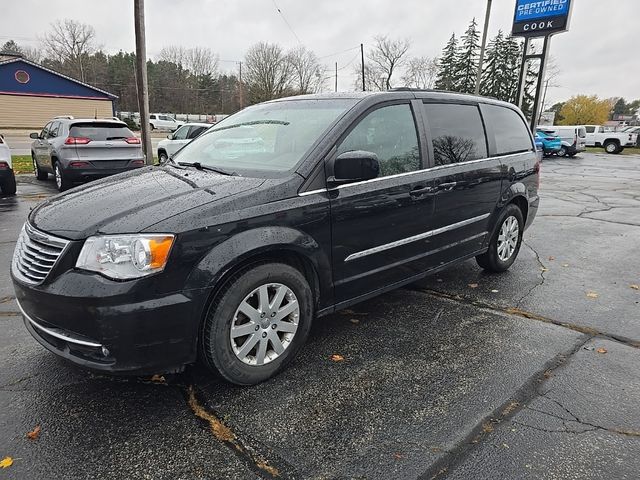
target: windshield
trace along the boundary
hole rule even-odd
[[[194,163],[238,173],[259,171],[266,174],[284,172],[294,168],[328,127],[348,109],[356,103],[356,99],[329,99],[325,100],[293,100],[255,105],[228,117],[184,147],[175,157],[176,161],[182,163]]]

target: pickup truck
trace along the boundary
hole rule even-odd
[[[603,147],[607,153],[614,154],[618,154],[626,147],[632,147],[636,145],[637,134],[621,132],[606,131],[604,126],[590,125],[585,125],[586,133],[586,145],[588,146]]]

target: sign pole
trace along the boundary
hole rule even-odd
[[[525,37],[523,49],[523,53],[522,58],[519,75],[517,93],[516,103],[519,108],[522,109],[525,89],[526,83],[526,72],[528,69],[528,54],[530,43],[530,37]]]
[[[548,51],[551,38],[551,34],[544,37],[543,51],[541,55],[534,102],[532,110],[531,123],[531,130],[534,131],[535,129],[542,105],[540,105],[541,96],[546,72],[546,67],[548,55]]]

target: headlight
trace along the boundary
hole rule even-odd
[[[141,277],[162,271],[166,264],[174,239],[174,235],[168,234],[146,234],[144,235],[114,235],[89,237],[85,242],[76,264],[76,268],[98,272],[109,278],[121,280]]]

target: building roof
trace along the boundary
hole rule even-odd
[[[10,64],[19,63],[25,64],[31,67],[56,76],[61,78],[78,86],[86,88],[98,93],[103,97],[107,97],[112,100],[118,98],[116,95],[65,75],[34,62],[18,56],[17,56],[0,59],[0,67],[2,67]],[[0,92],[1,93],[15,93],[20,94],[21,92],[18,91],[14,92]],[[5,90],[1,86],[0,84],[0,90]],[[44,91],[39,93],[45,93]]]

